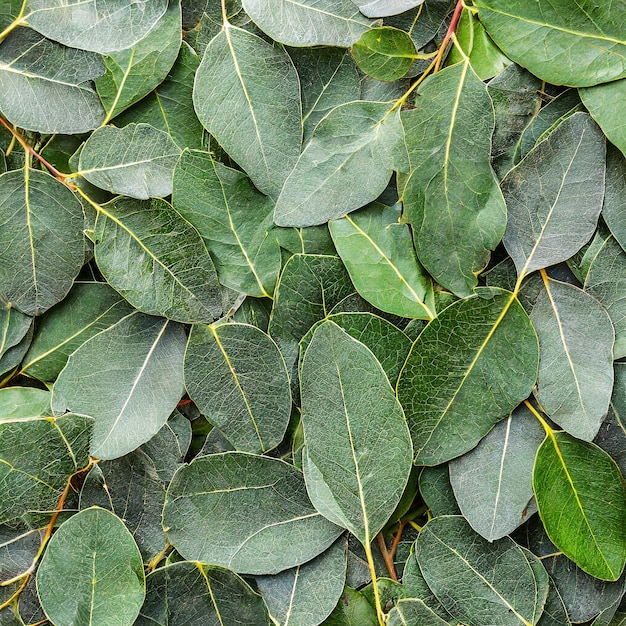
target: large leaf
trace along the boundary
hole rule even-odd
[[[626,498],[622,476],[617,465],[610,456],[596,445],[578,440],[563,432],[549,432],[537,455],[533,478],[533,485],[540,515],[548,535],[553,543],[582,569],[597,578],[604,580],[618,580],[626,562]]]
[[[383,370],[371,351],[331,321],[326,321],[317,328],[304,356],[300,373],[302,405],[302,419],[306,447],[305,476],[308,491],[316,508],[330,519],[349,529],[364,545],[368,545],[391,516],[406,486],[411,468],[412,450],[411,440],[402,410]],[[383,437],[387,443],[385,455],[379,454],[378,443]]]
[[[105,112],[97,95],[89,81],[101,75],[106,70],[98,55],[64,47],[45,38],[34,31],[21,28],[10,34],[0,48],[0,111],[15,125],[25,129],[46,133],[82,133],[98,127],[104,119]]]
[[[411,233],[407,225],[399,223],[401,215],[401,207],[387,207],[383,205],[374,204],[350,216],[329,222],[329,228],[338,252],[347,268],[353,282],[359,293],[380,310],[401,316],[422,319],[431,319],[435,316],[425,301],[433,293],[430,279],[417,260],[413,247]]]
[[[214,259],[221,284],[252,296],[272,296],[281,266],[280,248],[272,232],[272,215],[274,204],[271,199],[257,192],[243,173],[229,168],[214,160],[210,153],[186,150],[177,164],[174,174],[173,204],[180,213],[194,225],[203,238]]]
[[[476,275],[488,261],[490,253],[502,239],[506,221],[506,208],[490,163],[491,138],[495,125],[493,109],[486,87],[474,72],[467,61],[442,70],[424,82],[417,91],[419,108],[403,113],[402,119],[405,129],[411,167],[411,172],[401,192],[403,198],[405,218],[413,227],[416,248],[419,259],[438,282],[460,296],[469,296],[477,283]]]
[[[190,396],[200,410],[226,437],[236,449],[253,453],[264,453],[276,447],[283,439],[291,414],[291,398],[289,378],[284,360],[276,344],[267,334],[251,325],[234,323],[209,325],[197,325],[193,327],[186,350],[184,368],[185,385]]]
[[[201,122],[227,152],[244,170],[263,193],[276,197],[285,179],[297,161],[302,137],[300,91],[298,76],[287,53],[272,46],[259,37],[226,22],[222,30],[208,45],[196,76],[193,97],[194,106]]]
[[[548,576],[540,561],[529,552],[524,550],[507,537],[491,543],[475,534],[462,516],[441,516],[430,521],[421,532],[416,545],[416,556],[426,582],[447,610],[458,620],[470,626],[482,626],[489,624],[500,626],[529,626],[538,623],[548,591]]]
[[[111,126],[102,127],[92,134],[81,150],[78,173],[94,185],[117,194],[122,194],[136,198],[165,197],[171,194],[173,171],[181,151],[169,135],[147,124],[129,124],[121,129]]]
[[[612,3],[596,3],[588,1],[564,0],[557,3],[541,0],[530,2],[523,0],[477,0],[475,4],[479,9],[480,19],[491,36],[506,55],[544,80],[550,83],[574,86],[587,86],[609,81],[626,76],[626,39],[624,35],[622,7]]]
[[[88,450],[91,433],[91,420],[82,416],[69,414],[58,418],[33,416],[4,417],[0,422],[0,524],[17,520],[32,511],[54,510],[70,475],[88,466]]]
[[[37,573],[37,586],[42,605],[47,615],[56,626],[75,626],[80,623],[92,626],[103,626],[111,624],[111,616],[115,614],[115,624],[121,626],[131,626],[138,615],[145,597],[145,580],[141,555],[131,535],[120,519],[108,511],[95,507],[76,514],[59,527],[50,542]]]
[[[540,348],[540,360],[536,396],[543,409],[553,420],[573,436],[589,442],[595,437],[608,410],[613,386],[613,348],[615,334],[609,315],[599,302],[581,290],[568,284],[552,280],[544,278],[544,290],[540,295],[530,317],[538,336]]]
[[[99,268],[109,283],[135,307],[149,314],[160,315],[185,323],[210,322],[222,313],[221,297],[215,268],[202,239],[195,229],[165,200],[140,201],[128,198],[118,198],[99,208],[95,229],[95,258]]]
[[[365,18],[351,0],[244,0],[243,4],[246,11],[259,27],[274,39],[288,45],[297,46],[323,45],[349,47],[369,28],[371,21]]]
[[[222,567],[196,562],[179,562],[154,571],[146,579],[147,590],[145,603],[134,626],[226,626],[230,624],[241,626],[269,626],[270,622],[267,610],[260,596],[252,590],[246,582],[234,573]]]
[[[84,261],[83,214],[82,205],[67,187],[46,173],[26,167],[22,170],[10,171],[0,176],[0,299],[29,315],[41,314],[66,296]]]
[[[399,111],[390,112],[391,105],[387,103],[356,101],[333,108],[318,124],[293,169],[286,180],[276,204],[273,218],[276,224],[282,226],[312,226],[337,218],[374,200],[384,191],[394,170],[406,170],[407,166],[404,136]]]
[[[21,373],[25,373],[45,382],[53,382],[65,365],[70,354],[93,336],[114,324],[130,313],[132,309],[121,296],[105,283],[87,282],[76,283],[66,298],[38,320],[37,331],[22,363]]]
[[[439,314],[424,330],[413,345],[397,385],[398,397],[404,408],[413,440],[416,464],[434,465],[447,461],[472,449],[500,419],[509,413],[530,394],[536,380],[539,354],[536,334],[527,315],[517,299],[507,291],[481,288],[477,296],[455,302]]]
[[[104,460],[123,456],[151,438],[167,420],[183,393],[183,360],[185,345],[184,332],[178,324],[138,313],[133,313],[86,342],[71,355],[66,366],[60,374],[53,388],[52,408],[57,415],[70,411],[94,417],[94,431],[90,451],[93,456]]]
[[[141,99],[164,80],[176,60],[181,44],[181,13],[180,0],[170,0],[168,9],[145,37],[132,47],[103,57],[106,73],[96,80],[96,88],[107,113],[107,120],[114,118],[125,109]]]
[[[600,130],[586,113],[575,113],[564,121],[528,154],[502,181],[502,188],[507,204],[508,220],[504,237],[504,243],[516,266],[519,276],[570,258],[592,237],[602,205],[605,170],[605,140]]]
[[[154,0],[139,3],[133,0],[63,0],[26,0],[26,9],[24,17],[28,24],[47,37],[72,47],[104,53],[125,49],[132,46],[150,31],[167,9],[168,0]]]
[[[509,534],[522,523],[536,510],[530,503],[533,496],[532,479],[535,457],[544,437],[543,429],[534,416],[524,407],[519,407],[507,418],[498,423],[488,435],[471,451],[449,463],[450,481],[463,514],[474,530],[490,541]]]
[[[290,569],[273,576],[256,577],[256,582],[271,615],[279,622],[280,626],[310,626],[321,623],[331,613],[343,591],[346,577],[346,565],[347,547],[345,538],[341,538],[326,551],[311,561],[295,568]]]
[[[302,475],[294,468],[281,460],[239,452],[231,452],[198,457],[176,473],[169,487],[163,515],[164,526],[172,543],[185,558],[222,565],[246,574],[273,574],[309,561],[330,546],[341,532],[341,528],[328,521],[315,510],[308,499]]]

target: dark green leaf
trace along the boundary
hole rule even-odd
[[[355,60],[363,72],[378,80],[387,81],[394,81],[405,75],[411,67],[413,60],[417,55],[417,51],[409,34],[402,30],[387,26],[373,28],[363,33],[357,42],[353,45],[351,50]]]
[[[408,598],[399,601],[394,608],[390,611],[387,624],[390,626],[448,626],[449,622],[445,621],[421,600],[413,598]]]
[[[626,159],[614,145],[607,144],[607,153],[604,203],[602,209],[602,216],[614,237],[619,242],[623,249],[626,249],[626,215],[624,214],[626,205]]]
[[[27,336],[31,330],[32,322],[32,318],[22,313],[8,305],[0,305],[0,373],[6,372],[12,369],[18,365],[22,359],[27,349],[30,342],[24,344],[24,340]]]
[[[375,610],[364,596],[359,592],[349,587],[346,587],[337,605],[329,617],[322,624],[322,626],[379,626]]]
[[[440,465],[422,468],[419,478],[419,490],[433,517],[437,517],[443,515],[460,515],[461,513],[450,480],[448,463]]]

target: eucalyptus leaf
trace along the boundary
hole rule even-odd
[[[427,466],[422,468],[419,477],[419,490],[425,503],[428,507],[433,518],[443,515],[460,515],[461,513],[459,506],[450,481],[449,464],[443,464],[435,466]]]
[[[623,249],[626,249],[626,232],[624,226],[624,208],[626,196],[626,159],[619,150],[610,144],[607,144],[607,153],[604,203],[602,209],[602,216],[614,237],[619,242]]]
[[[170,541],[185,558],[222,565],[243,574],[274,574],[309,561],[330,546],[341,533],[341,529],[324,518],[315,510],[308,499],[302,475],[294,468],[281,460],[239,452],[228,452],[200,457],[178,470],[169,487],[163,515],[163,523]]]
[[[19,346],[31,329],[32,325],[32,318],[14,309],[10,305],[0,306],[0,372],[4,373],[19,364],[28,346],[24,351],[18,350],[21,354],[14,355],[15,348]]]
[[[379,623],[374,609],[365,597],[358,591],[346,586],[343,593],[331,615],[323,622],[323,626],[378,626]]]
[[[51,415],[51,409],[50,405],[51,395],[49,391],[38,389],[31,387],[6,387],[0,390],[0,420],[5,420],[12,421]]]
[[[108,511],[95,507],[78,513],[61,525],[51,540],[37,573],[37,586],[42,605],[47,615],[56,626],[73,626],[77,623],[87,623],[96,626],[111,624],[111,614],[115,615],[115,623],[121,626],[131,626],[137,616],[145,598],[145,579],[140,553],[131,535],[120,519]]]
[[[94,417],[94,429],[90,452],[94,457],[105,460],[123,456],[151,438],[164,424],[183,394],[183,378],[184,332],[178,324],[159,318],[150,317],[137,312],[129,315],[112,326],[93,337],[72,354],[53,387],[52,410],[59,416],[69,410]]]
[[[385,17],[402,13],[422,4],[425,0],[352,0],[363,14],[371,18]]]
[[[388,626],[448,626],[449,622],[445,621],[421,600],[413,598],[408,598],[399,601],[393,609],[389,613]]]

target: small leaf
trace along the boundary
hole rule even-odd
[[[182,327],[170,321],[151,317],[136,312],[92,338],[71,355],[66,366],[60,374],[53,388],[52,410],[57,414],[62,414],[69,410],[94,417],[94,431],[90,452],[94,457],[105,460],[123,456],[151,438],[164,424],[183,394],[183,362],[185,339]]]
[[[104,53],[130,48],[152,29],[167,9],[168,0],[152,0],[148,3],[138,3],[133,0],[107,0],[106,4],[102,5],[91,0],[87,2],[83,0],[66,0],[60,5],[57,0],[26,0],[26,9],[24,17],[28,24],[47,37],[72,47]]]
[[[337,605],[331,614],[323,624],[323,626],[378,626],[379,624],[375,610],[362,593],[346,586],[342,595]]]
[[[99,208],[95,229],[95,257],[98,267],[109,283],[135,307],[149,314],[160,315],[185,323],[211,322],[222,313],[220,289],[213,262],[198,232],[165,200],[140,201],[124,197],[115,199]]]
[[[369,28],[371,22],[362,15],[350,0],[244,0],[243,4],[246,12],[260,28],[274,39],[287,45],[298,46],[326,45],[330,46],[349,47]]]
[[[607,144],[607,153],[604,203],[602,209],[602,216],[614,237],[620,244],[622,248],[626,250],[626,217],[625,213],[626,203],[626,159],[619,150],[612,145]]]
[[[385,189],[394,170],[405,170],[407,165],[403,131],[398,110],[390,113],[390,103],[355,101],[333,108],[318,124],[293,169],[287,178],[277,201],[274,213],[274,222],[281,226],[309,226],[323,223],[341,216],[375,200]]]
[[[626,562],[626,496],[620,471],[611,457],[596,445],[578,440],[566,433],[551,431],[538,451],[533,476],[533,485],[541,519],[552,542],[584,571],[601,580],[618,580]]]
[[[361,70],[375,79],[385,81],[393,81],[402,77],[408,72],[417,53],[415,46],[409,34],[402,30],[387,26],[367,30],[352,47],[352,53]]]
[[[208,562],[227,567],[244,574],[273,574],[309,561],[330,546],[341,533],[341,529],[323,518],[313,507],[308,499],[302,475],[294,468],[281,460],[239,452],[230,452],[200,457],[178,470],[169,487],[163,515],[163,523],[171,542],[184,558]]]
[[[274,341],[262,331],[248,324],[222,323],[208,326],[194,325],[186,349],[184,369],[185,384],[191,398],[202,413],[220,430],[236,449],[253,453],[264,453],[276,447],[283,439],[291,414],[291,398],[289,378],[283,357]]]
[[[401,599],[390,612],[387,622],[388,626],[449,626],[449,622],[445,621],[421,600],[413,598]]]
[[[115,623],[121,626],[132,626],[145,599],[145,580],[141,555],[131,535],[120,519],[108,511],[95,507],[76,514],[60,526],[50,541],[37,573],[37,590],[46,614],[56,626],[74,626],[78,623],[88,623],[93,626],[103,626],[111,624],[111,616],[115,614]]]
[[[171,194],[173,171],[181,152],[169,135],[145,123],[129,125],[121,129],[111,126],[102,127],[92,134],[83,147],[80,156],[78,175],[82,176],[95,186],[112,192],[146,200],[151,197],[164,197]]]
[[[32,318],[7,305],[0,305],[0,374],[8,371],[19,365],[27,349],[30,342],[28,338],[29,332],[32,337]],[[28,343],[22,348],[23,341],[27,337]]]
[[[284,51],[274,47],[255,35],[226,23],[221,31],[209,44],[196,74],[193,99],[198,118],[209,132],[250,177],[256,186],[265,194],[276,197],[285,179],[297,161],[302,137],[300,91],[298,76],[288,55]]]
[[[38,389],[31,387],[5,387],[0,390],[0,420],[12,421],[51,415],[50,398],[50,391]]]
[[[301,369],[302,418],[308,462],[305,466],[305,478],[311,499],[318,510],[334,521],[339,521],[367,546],[382,528],[393,512],[406,486],[411,468],[412,446],[404,415],[380,364],[369,350],[332,322],[326,321],[317,328],[304,356]],[[384,455],[379,454],[376,443],[384,437],[388,445]],[[315,496],[312,485],[328,493]]]
[[[462,516],[443,516],[431,520],[420,533],[416,546],[416,556],[424,578],[437,597],[454,618],[470,626],[483,626],[488,623],[503,626],[530,626],[538,623],[548,591],[548,576],[538,559],[506,537],[492,543],[476,535]]]
[[[461,513],[450,481],[449,464],[442,464],[435,466],[427,466],[422,468],[419,477],[419,491],[434,518],[443,515],[460,515]]]

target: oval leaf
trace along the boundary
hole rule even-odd
[[[387,26],[367,30],[352,47],[352,54],[362,71],[378,80],[385,81],[394,81],[405,75],[411,67],[413,59],[417,57],[417,51],[409,34],[405,31]]]

